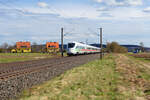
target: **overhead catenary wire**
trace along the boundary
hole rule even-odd
[[[18,12],[16,13],[23,16],[27,16],[32,18],[32,20],[34,20],[38,22],[39,22],[39,20],[37,16],[39,15],[33,14],[31,15],[28,13],[25,12],[28,11],[28,10],[22,7],[15,7],[13,2],[9,2],[7,3],[0,1],[0,4],[6,7],[7,7],[8,10],[14,10]],[[13,0],[16,1],[20,1],[18,0]],[[7,0],[9,1],[11,0]],[[12,4],[13,4],[13,5],[12,6]]]
[[[9,9],[13,9],[17,11],[19,15],[23,15],[27,16],[29,14],[24,12],[27,11],[25,8],[21,7],[16,7],[12,5],[14,3],[13,0],[8,0],[6,0],[10,2],[7,3],[0,0],[0,4],[3,5]],[[54,13],[58,14],[62,13],[61,14],[68,16],[68,15],[61,10],[57,9],[52,6],[48,5],[47,9],[48,9]],[[70,35],[76,34],[74,35],[84,34],[82,33],[74,33],[72,32],[76,29],[74,27],[71,31],[67,32],[65,32],[65,36],[66,35],[72,34]],[[32,19],[38,21],[40,20],[36,19],[37,17],[38,19],[37,15],[33,15],[36,16]],[[69,24],[74,25],[72,22],[73,21],[69,22]],[[63,19],[68,23],[68,20],[67,22],[66,18]],[[42,2],[42,0],[37,0],[40,2]],[[34,17],[32,15],[29,17]],[[14,0],[15,1],[20,1],[18,0]],[[85,33],[88,34],[90,33]]]
[[[60,15],[66,23],[71,24],[69,25],[70,26],[70,25],[74,27],[76,27],[75,25],[77,25],[71,21],[68,21],[68,19],[67,16],[70,16],[62,11],[61,9],[58,9],[58,8],[57,9],[55,7],[53,7],[53,5],[49,5],[46,8],[48,9],[54,13]],[[65,35],[69,34],[69,33],[71,33],[72,31],[71,32],[65,32]],[[44,0],[38,0],[38,2],[44,2]],[[65,27],[63,24],[62,26],[64,27],[64,29],[67,29]],[[64,15],[64,16],[61,16],[61,14]],[[74,28],[72,30],[76,30]],[[66,18],[64,16],[66,16]],[[71,20],[71,19],[70,19]],[[68,25],[67,25],[68,26]]]
[[[17,12],[14,12],[21,16],[26,16],[28,15],[24,12],[25,10],[25,9],[20,7],[16,7],[14,6],[14,2],[9,0],[6,0],[11,2],[6,2],[5,0],[5,2],[0,0],[0,5],[2,5],[4,9],[8,10],[15,10]],[[39,20],[34,17],[35,18],[32,18],[32,22],[34,20],[39,22]],[[18,0],[13,0],[16,1],[20,1]],[[26,39],[24,40],[28,40],[28,41],[30,40]],[[14,13],[13,11],[12,13]],[[31,17],[33,16],[29,16]],[[12,4],[13,4],[13,5],[12,6]],[[4,7],[5,7],[6,8],[4,8]]]
[[[18,14],[22,13],[23,14],[22,10],[21,10],[17,8],[13,7],[7,3],[7,4],[1,1],[0,0],[0,4],[10,9],[13,9],[21,13]]]

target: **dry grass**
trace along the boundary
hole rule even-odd
[[[120,81],[121,80],[120,84],[123,89],[122,89],[121,93],[125,95],[128,99],[125,100],[130,100],[132,98],[134,100],[148,100],[150,99],[149,96],[149,92],[148,94],[150,87],[149,89],[150,83],[150,78],[147,77],[150,77],[150,71],[149,67],[148,69],[143,65],[139,63],[140,62],[135,59],[132,59],[126,56],[122,55],[120,55],[120,54],[116,56],[116,61],[117,65],[116,69],[121,75]]]
[[[114,55],[110,55],[103,60],[101,61],[97,60],[84,65],[66,72],[60,76],[49,81],[43,84],[24,91],[20,99],[18,100],[150,100],[150,68],[148,67],[147,67],[149,64],[138,59],[138,60],[132,57],[129,57],[122,54],[112,54]],[[147,66],[145,66],[146,63]]]
[[[137,58],[141,58],[150,59],[150,53],[140,53],[136,54],[131,54],[129,55]]]
[[[36,86],[28,90],[24,91],[24,92],[20,100],[115,100],[118,98],[123,98],[122,95],[120,95],[117,89],[117,81],[118,75],[119,74],[115,73],[115,63],[112,57],[110,56],[105,59],[106,60],[101,61],[97,60],[93,62],[91,62],[82,66],[66,72],[66,73],[54,79],[39,86]]]
[[[47,53],[43,54],[44,53],[0,53],[0,63],[16,62],[20,61],[35,60],[39,59],[48,58],[49,58],[53,56]]]

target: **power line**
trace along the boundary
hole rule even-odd
[[[33,15],[29,16],[29,14],[28,14],[24,11],[28,11],[28,10],[22,7],[17,7],[17,8],[12,5],[13,3],[14,2],[5,3],[1,1],[0,0],[0,4],[6,6],[4,7],[10,8],[7,10],[11,9],[17,11],[19,15],[21,15],[28,16],[32,18],[32,20],[38,21],[39,23],[38,17],[34,15],[33,17]],[[20,0],[15,0],[18,1]],[[11,4],[10,5],[10,3],[11,3]]]
[[[101,34],[96,34],[98,33],[92,30],[93,29],[88,28],[88,32],[89,31],[93,34],[99,36]]]

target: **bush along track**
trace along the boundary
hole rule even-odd
[[[66,72],[66,73],[41,85],[37,86],[35,86],[29,89],[24,91],[20,99],[18,100],[117,100],[122,97],[117,88],[117,83],[119,76],[119,74],[115,72],[115,60],[114,62],[112,55],[108,56],[103,60],[101,62],[100,60],[96,60],[94,61],[79,67],[78,67]]]

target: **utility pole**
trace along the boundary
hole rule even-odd
[[[100,49],[101,47],[100,56],[101,61],[103,56],[103,50],[102,52],[103,47],[102,40],[103,42],[102,37],[102,28],[100,28]]]
[[[64,51],[63,42],[63,36],[64,38],[63,30],[65,29],[61,28],[61,56],[63,57],[64,56],[63,51]]]

